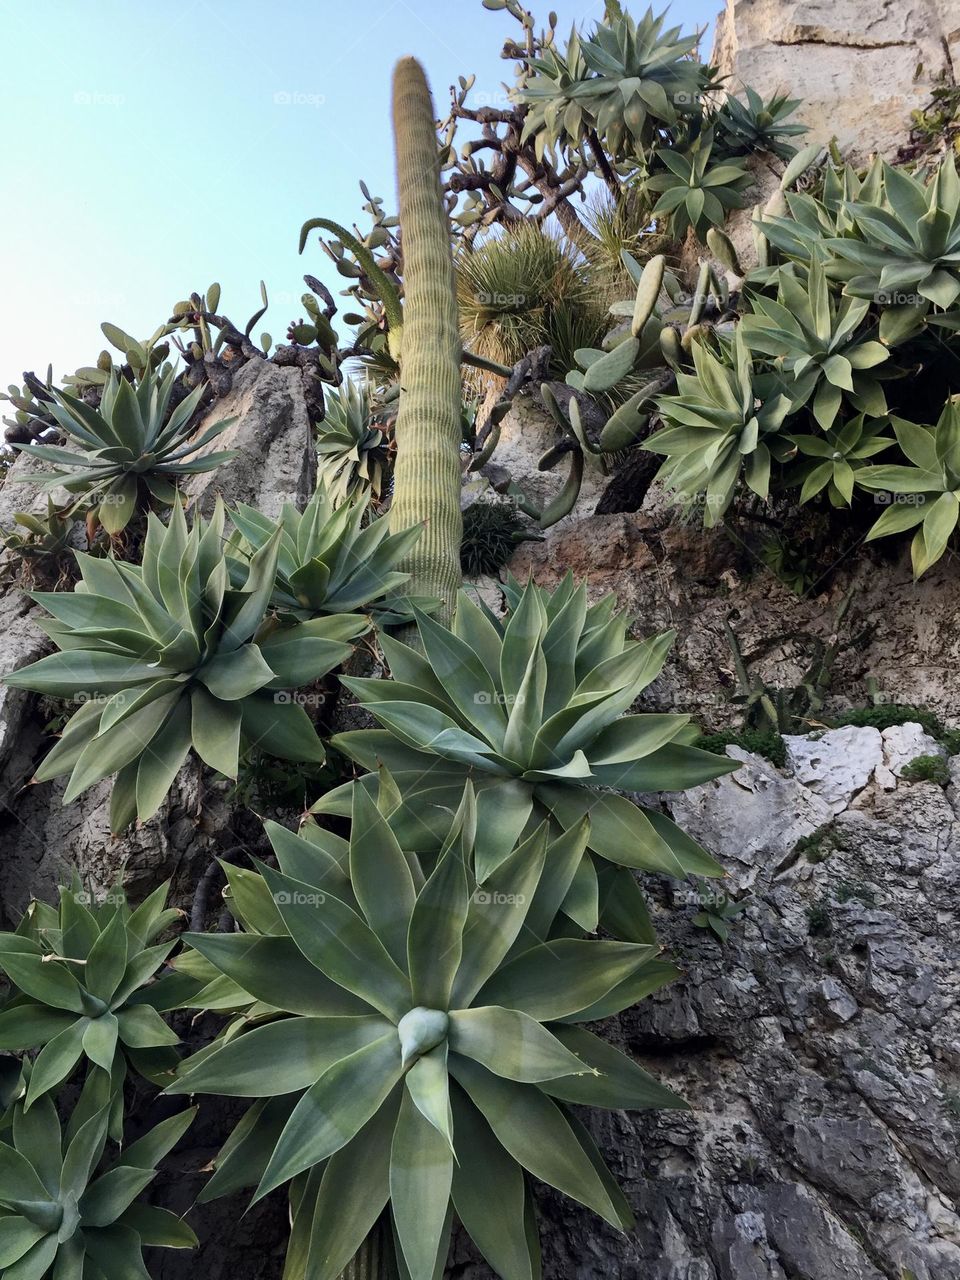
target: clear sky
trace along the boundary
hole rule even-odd
[[[223,287],[221,310],[242,327],[259,304],[259,279],[266,281],[272,305],[260,325],[280,341],[290,320],[299,316],[304,270],[320,276],[336,291],[343,284],[317,244],[298,257],[298,229],[308,217],[325,216],[350,225],[360,214],[359,179],[394,207],[389,114],[389,73],[396,58],[411,52],[426,65],[439,114],[445,114],[449,86],[461,74],[477,73],[474,94],[497,95],[514,65],[499,58],[502,41],[519,29],[507,13],[486,11],[479,0],[108,0],[0,0],[0,157],[0,387],[19,382],[24,368],[43,374],[51,361],[56,378],[94,360],[105,344],[98,325],[108,319],[141,339],[166,318],[174,302],[217,279]],[[590,24],[603,13],[601,0],[526,0],[540,21],[553,7],[564,35],[573,23]],[[675,0],[670,17],[690,31],[713,20],[721,0]],[[646,5],[628,5],[637,17]]]

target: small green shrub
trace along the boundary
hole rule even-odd
[[[481,499],[468,506],[463,512],[463,535],[460,552],[461,567],[465,576],[474,578],[484,574],[497,574],[506,564],[520,543],[536,535],[531,532],[513,504],[501,502],[489,502]]]
[[[949,785],[951,774],[946,758],[939,755],[920,755],[906,764],[901,771],[900,778],[905,781],[912,782],[927,781],[941,786]]]
[[[745,730],[728,730],[700,736],[694,745],[700,749],[724,756],[727,745],[735,745],[746,751],[762,756],[779,768],[786,767],[786,750],[782,735],[778,733],[749,729]]]
[[[828,823],[823,825],[808,835],[800,838],[793,847],[793,853],[805,857],[808,862],[815,864],[823,862],[836,848],[832,838],[832,824]]]

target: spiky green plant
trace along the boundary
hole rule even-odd
[[[358,492],[336,503],[322,481],[302,514],[291,504],[285,504],[278,522],[241,503],[231,514],[237,532],[228,543],[227,552],[232,581],[242,582],[252,558],[280,532],[276,584],[270,600],[273,607],[302,619],[323,615],[341,614],[378,605],[392,611],[409,608],[409,602],[383,601],[408,582],[409,574],[396,571],[395,567],[417,542],[423,530],[414,526],[391,536],[389,517],[373,517],[367,524],[368,496]],[[419,607],[436,606],[436,601],[419,598]]]
[[[825,490],[832,505],[838,507],[851,505],[857,474],[867,466],[868,460],[897,443],[894,438],[884,434],[886,420],[869,419],[861,413],[841,426],[816,435],[790,433],[790,438],[806,461],[797,461],[790,473],[790,480],[801,479],[800,502],[805,503]]]
[[[292,1230],[285,1274],[335,1280],[388,1205],[395,1237],[409,1280],[430,1280],[443,1269],[453,1211],[500,1276],[515,1280],[540,1274],[530,1176],[554,1186],[625,1231],[632,1223],[631,1210],[570,1103],[614,1108],[683,1107],[682,1100],[581,1025],[617,1011],[674,976],[650,945],[551,937],[550,923],[583,844],[583,834],[549,845],[544,823],[481,885],[474,863],[474,839],[481,824],[468,783],[439,857],[404,852],[377,804],[360,789],[354,795],[351,839],[341,862],[279,827],[272,832],[280,870],[260,865],[255,898],[276,920],[270,932],[187,936],[187,940],[228,983],[259,1003],[193,1062],[187,1061],[169,1093],[213,1093],[257,1099],[221,1153],[203,1199],[255,1184],[255,1200],[290,1181]]]
[[[366,385],[347,378],[340,387],[329,390],[325,397],[325,415],[317,430],[318,475],[335,505],[339,505],[358,489],[368,491],[375,501],[384,496],[390,472],[388,438],[384,430],[372,423],[370,399]]]
[[[941,558],[960,522],[960,397],[950,397],[935,428],[920,425],[897,418],[891,418],[898,444],[911,465],[874,465],[861,468],[856,475],[857,483],[867,489],[892,495],[892,502],[869,531],[868,540],[919,527],[910,546],[915,577],[919,577]]]
[[[834,302],[818,253],[811,257],[805,284],[790,274],[781,273],[777,300],[761,295],[752,298],[750,312],[740,321],[740,330],[750,350],[775,358],[786,375],[785,388],[797,410],[812,399],[812,414],[823,431],[832,428],[845,398],[860,412],[876,418],[885,415],[887,407],[881,384],[868,371],[888,360],[891,352],[862,329],[871,305],[865,299],[846,297]]]
[[[745,86],[745,102],[732,95],[726,97],[713,118],[721,149],[728,155],[752,155],[768,152],[787,162],[795,155],[796,149],[787,139],[801,136],[808,131],[805,126],[787,119],[801,104],[801,100],[789,98],[782,94],[774,94],[766,101],[751,86]]]
[[[704,343],[693,343],[694,373],[677,373],[677,394],[660,398],[657,403],[665,427],[646,439],[643,446],[666,457],[657,476],[688,503],[703,494],[704,524],[710,528],[723,518],[742,476],[751,490],[764,499],[769,493],[772,460],[786,460],[795,450],[780,429],[793,404],[778,377],[754,369],[740,326],[732,343],[723,343],[718,357]]]
[[[598,344],[606,328],[606,317],[602,299],[588,277],[576,246],[534,224],[524,222],[490,236],[469,251],[462,251],[455,260],[461,336],[468,350],[510,368],[532,349],[547,344],[551,346],[554,373],[561,378],[572,365],[576,348]]]
[[[531,583],[520,593],[511,585],[512,608],[502,621],[461,593],[451,630],[418,614],[421,653],[386,636],[382,643],[393,679],[342,679],[383,728],[340,733],[331,740],[339,750],[371,771],[383,763],[394,774],[403,799],[399,839],[423,839],[427,827],[441,833],[445,816],[468,775],[475,781],[480,818],[476,866],[481,882],[496,871],[530,823],[549,815],[561,829],[568,830],[590,815],[589,845],[600,861],[586,859],[566,911],[588,931],[598,923],[597,870],[607,864],[678,874],[719,872],[718,865],[662,815],[633,804],[620,793],[677,790],[703,782],[735,767],[687,745],[696,732],[686,714],[622,715],[662,668],[674,635],[670,631],[639,643],[627,638],[629,619],[617,611],[612,596],[588,607],[585,590],[568,579],[552,594]],[[350,784],[318,801],[317,811],[342,812]]]
[[[744,207],[746,202],[742,192],[750,182],[750,175],[737,160],[714,160],[715,137],[713,130],[709,128],[702,131],[686,152],[670,147],[656,148],[655,156],[666,168],[666,172],[658,172],[643,180],[645,190],[662,193],[652,209],[653,217],[666,219],[673,235],[681,239],[691,227],[700,240],[704,239],[709,228],[722,226],[729,210]]]
[[[158,1162],[175,1146],[195,1117],[192,1108],[164,1120],[113,1158],[104,1158],[111,1101],[103,1096],[102,1079],[92,1076],[64,1131],[50,1096],[44,1096],[27,1111],[22,1101],[14,1106],[10,1133],[0,1143],[0,1270],[8,1280],[80,1280],[81,1276],[106,1280],[148,1280],[142,1251],[146,1245],[189,1250],[198,1243],[193,1231],[172,1212],[138,1202],[137,1197],[156,1176]]]
[[[155,941],[182,913],[165,907],[169,884],[162,885],[134,910],[130,907],[123,889],[116,887],[99,903],[75,876],[71,884],[59,890],[59,909],[34,902],[15,933],[0,933],[0,969],[12,984],[13,994],[0,1011],[0,1051],[38,1050],[23,1103],[26,1111],[69,1078],[84,1059],[122,1082],[128,1065],[152,1079],[176,1063],[177,1055],[171,1048],[179,1038],[142,998],[175,945],[175,940],[159,944]]]
[[[503,502],[491,502],[480,499],[466,508],[463,514],[464,529],[460,555],[463,572],[468,577],[497,573],[507,562],[520,543],[534,537],[514,506]]]
[[[225,418],[211,425],[194,439],[192,421],[204,390],[199,386],[168,413],[175,376],[172,366],[163,375],[147,370],[135,385],[114,370],[105,382],[98,410],[64,391],[53,389],[57,401],[47,406],[70,443],[61,447],[48,444],[17,444],[18,449],[55,467],[40,487],[46,491],[62,487],[96,505],[100,522],[111,535],[124,529],[144,497],[166,506],[176,502],[176,482],[184,476],[213,470],[235,454],[224,451],[195,456],[233,421]]]
[[[393,115],[401,226],[404,246],[404,315],[400,358],[402,378],[396,431],[397,453],[391,520],[395,532],[425,524],[424,533],[400,567],[411,574],[410,588],[413,594],[440,597],[443,611],[448,611],[460,582],[459,550],[462,528],[460,501],[461,475],[461,414],[460,343],[449,223],[440,186],[434,110],[425,74],[414,58],[404,58],[395,67],[393,87]]]
[[[534,137],[541,157],[547,147],[577,147],[593,130],[614,161],[633,160],[647,151],[659,127],[676,123],[678,117],[693,111],[707,85],[708,69],[690,56],[697,47],[698,36],[683,37],[679,27],[665,29],[666,12],[656,15],[649,8],[638,22],[625,12],[610,13],[586,36],[573,29],[563,52],[550,43],[531,64],[533,73],[512,92],[515,99],[529,106],[522,137]]]
[[[7,685],[83,702],[36,773],[38,782],[69,773],[64,804],[109,775],[117,774],[110,807],[113,830],[122,830],[137,817],[143,822],[157,811],[191,749],[213,769],[236,778],[241,739],[284,759],[323,761],[323,747],[305,710],[285,692],[319,679],[350,655],[351,641],[369,626],[366,618],[350,614],[285,625],[269,615],[282,534],[279,529],[252,557],[242,586],[231,586],[223,545],[224,509],[220,503],[209,523],[197,518],[189,531],[181,505],[175,504],[167,528],[151,513],[140,566],[77,554],[82,579],[74,592],[34,592],[31,597],[53,616],[39,624],[62,650],[5,677]]]

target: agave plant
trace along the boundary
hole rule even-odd
[[[347,378],[341,386],[328,391],[325,398],[325,415],[317,430],[318,471],[320,484],[325,487],[334,505],[339,505],[357,490],[367,491],[374,500],[379,500],[386,492],[390,470],[390,440],[384,428],[373,424],[369,395],[366,387]]]
[[[77,553],[82,580],[74,592],[34,592],[31,597],[53,616],[40,624],[61,650],[5,677],[8,685],[83,702],[36,773],[38,782],[69,773],[64,804],[109,775],[117,774],[110,809],[114,831],[155,814],[191,749],[210,767],[236,778],[241,740],[286,760],[323,762],[323,747],[305,710],[285,692],[321,678],[350,655],[350,642],[370,625],[365,618],[350,614],[289,624],[267,614],[275,588],[280,529],[250,559],[243,584],[231,586],[223,546],[224,509],[220,503],[208,524],[198,517],[189,531],[181,505],[176,504],[167,528],[151,513],[140,567]]]
[[[225,418],[211,425],[194,439],[192,421],[204,390],[199,386],[168,413],[175,375],[172,366],[162,375],[147,369],[136,386],[113,370],[105,382],[98,410],[65,391],[53,389],[57,401],[47,406],[69,441],[69,445],[17,444],[20,451],[54,465],[54,470],[41,487],[47,491],[62,487],[97,506],[99,520],[110,534],[123,531],[144,495],[165,506],[176,501],[176,482],[182,476],[213,470],[235,454],[226,450],[195,456],[232,422]]]
[[[941,558],[960,521],[960,405],[956,396],[947,401],[935,429],[895,417],[891,419],[900,449],[912,465],[874,465],[861,468],[856,474],[856,483],[867,489],[892,495],[892,502],[869,531],[868,540],[919,527],[912,541],[911,550],[914,573],[918,578]]]
[[[285,1274],[335,1280],[388,1204],[399,1251],[411,1280],[431,1280],[443,1267],[453,1211],[500,1276],[513,1280],[540,1274],[529,1176],[548,1182],[626,1231],[632,1213],[587,1132],[566,1106],[570,1103],[629,1108],[685,1105],[624,1055],[584,1029],[583,1023],[616,1011],[669,979],[671,970],[656,960],[655,946],[547,937],[571,857],[547,859],[547,829],[541,825],[480,888],[472,860],[479,819],[468,783],[439,857],[405,854],[375,802],[360,789],[354,795],[352,833],[341,863],[286,831],[273,841],[281,869],[260,866],[258,901],[277,918],[271,932],[187,936],[187,940],[228,982],[258,1002],[254,1022],[248,1012],[195,1060],[185,1062],[171,1094],[213,1093],[257,1099],[219,1157],[202,1199],[256,1184],[255,1200],[290,1181],[292,1232]]]
[[[786,139],[800,136],[807,132],[807,127],[795,122],[790,124],[787,119],[801,104],[800,99],[790,99],[785,95],[775,94],[765,102],[759,93],[747,85],[744,102],[732,95],[727,96],[713,119],[720,146],[727,155],[751,155],[768,152],[787,162],[797,151]]]
[[[182,913],[165,907],[169,884],[161,885],[134,911],[119,885],[98,903],[75,876],[70,886],[60,888],[58,909],[34,901],[15,933],[0,933],[0,968],[13,986],[13,995],[0,1010],[0,1051],[40,1050],[33,1066],[24,1103],[25,1110],[71,1076],[84,1059],[123,1082],[128,1063],[151,1080],[176,1063],[177,1036],[142,998],[176,943],[156,940]]]
[[[686,152],[669,147],[656,148],[655,155],[668,171],[656,173],[644,180],[646,190],[663,193],[651,211],[654,217],[667,219],[674,236],[683,237],[690,228],[703,241],[709,228],[722,226],[728,210],[745,207],[746,201],[741,193],[750,182],[750,174],[736,161],[711,162],[715,143],[713,130],[709,128],[702,131]]]
[[[694,373],[677,373],[677,395],[661,397],[657,404],[665,426],[645,441],[645,447],[666,457],[657,477],[687,501],[703,494],[705,526],[711,527],[721,520],[732,499],[742,474],[749,488],[763,498],[769,496],[771,460],[785,461],[796,448],[779,432],[793,405],[776,374],[756,372],[739,325],[732,344],[722,343],[719,358],[703,343],[693,343]]]
[[[387,636],[382,641],[393,679],[342,679],[383,728],[344,732],[331,739],[338,749],[371,771],[381,763],[394,774],[403,802],[394,816],[401,842],[425,849],[426,831],[432,827],[436,844],[468,774],[475,782],[480,818],[476,857],[477,877],[484,882],[509,855],[519,837],[548,815],[557,829],[568,830],[590,815],[589,847],[598,859],[585,858],[565,911],[586,929],[597,926],[598,882],[626,866],[682,876],[688,872],[719,874],[719,866],[662,814],[636,806],[618,791],[647,792],[683,789],[730,771],[732,763],[687,745],[696,732],[685,714],[622,715],[660,671],[674,636],[668,632],[639,643],[627,638],[629,618],[617,613],[612,596],[588,607],[585,591],[569,578],[552,594],[531,583],[523,590],[511,586],[513,608],[501,621],[461,592],[451,630],[418,613],[421,653]],[[350,784],[323,797],[315,811],[344,812]],[[633,902],[630,874],[617,879]]]
[[[824,431],[833,427],[845,396],[859,412],[881,418],[888,410],[882,387],[868,371],[889,359],[890,352],[882,343],[867,338],[860,329],[871,307],[865,299],[846,297],[835,304],[818,254],[813,254],[808,269],[806,287],[796,277],[784,272],[779,277],[778,301],[759,294],[751,300],[752,311],[739,322],[741,331],[750,350],[775,358],[787,377],[785,387],[797,410],[812,399],[813,416]]]
[[[7,1280],[41,1280],[49,1275],[61,1280],[98,1277],[107,1280],[149,1280],[142,1252],[145,1246],[187,1249],[197,1245],[195,1234],[180,1218],[166,1210],[136,1202],[136,1198],[156,1176],[156,1164],[174,1147],[191,1123],[196,1111],[187,1110],[160,1123],[114,1158],[104,1160],[110,1105],[102,1096],[102,1080],[91,1077],[64,1133],[52,1100],[45,1095],[27,1112],[22,1103],[14,1107],[11,1132],[0,1144],[0,1270]]]
[[[409,580],[409,574],[397,571],[396,566],[417,542],[423,529],[418,525],[391,536],[388,517],[373,518],[363,527],[368,513],[368,495],[358,492],[337,503],[322,481],[302,514],[291,504],[285,504],[278,523],[242,503],[231,513],[237,532],[228,545],[228,560],[232,581],[241,582],[255,556],[279,536],[276,582],[270,601],[275,608],[303,619],[344,613],[380,602],[381,610],[408,617],[409,600],[382,600]],[[418,597],[420,608],[434,603]]]
[[[850,506],[858,473],[867,466],[868,460],[896,443],[894,438],[884,434],[886,420],[869,419],[862,413],[848,422],[821,435],[790,434],[790,439],[806,461],[794,463],[797,479],[802,478],[800,503],[808,502],[819,493],[826,491],[832,506]]]
[[[694,110],[707,83],[708,70],[690,56],[697,46],[698,36],[682,37],[680,27],[665,29],[666,12],[655,16],[650,8],[638,22],[624,12],[609,15],[589,36],[580,36],[574,28],[563,54],[551,42],[531,64],[534,73],[513,92],[516,100],[529,106],[524,128],[524,139],[535,136],[540,153],[548,147],[578,146],[592,129],[615,161],[634,159],[645,154],[658,128]]]

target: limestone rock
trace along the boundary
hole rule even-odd
[[[891,157],[908,136],[910,112],[923,106],[939,76],[955,81],[960,50],[960,4],[955,0],[882,0],[878,3],[850,0],[729,0],[718,20],[712,59],[731,80],[731,89],[748,84],[766,97],[779,90],[804,101],[796,117],[810,128],[806,141],[827,143],[835,136],[841,150],[861,160],[874,150]]]
[[[883,763],[876,768],[875,779],[877,784],[887,791],[895,789],[903,768],[919,756],[943,756],[945,752],[938,742],[923,730],[921,725],[909,722],[902,725],[891,726],[882,732]]]
[[[845,726],[814,736],[784,735],[789,766],[798,780],[828,805],[832,812],[837,813],[846,808],[850,800],[865,787],[877,767],[883,763],[882,737],[879,731],[872,727]]]

